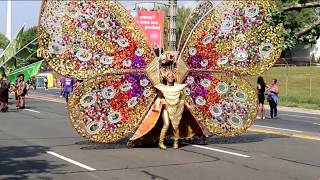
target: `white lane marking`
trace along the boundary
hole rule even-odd
[[[250,156],[242,154],[232,152],[228,151],[220,150],[221,149],[212,148],[204,146],[196,145],[192,145],[192,146],[208,150],[219,152],[228,154],[236,156],[244,157],[246,158],[250,157]]]
[[[293,117],[306,118],[311,119],[315,119],[320,120],[320,117],[316,117],[306,116],[297,115],[285,114],[280,114],[286,116],[287,116],[291,117],[289,116]]]
[[[281,130],[295,132],[302,133],[303,131],[298,130],[294,130],[290,129],[280,128],[268,126],[257,125],[253,125],[253,127],[259,127],[273,129]]]
[[[97,170],[93,168],[83,164],[79,162],[73,160],[64,156],[63,156],[51,151],[47,151],[47,153],[54,156],[64,160],[68,162],[76,165],[90,171],[95,171]]]
[[[31,112],[38,113],[40,114],[40,112],[35,110],[27,109],[23,109],[23,110]]]
[[[320,123],[312,123],[315,125],[320,125]]]

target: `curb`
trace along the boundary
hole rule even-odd
[[[288,107],[282,106],[278,106],[278,110],[283,111],[289,112],[302,113],[316,115],[320,115],[320,110],[304,109],[304,108]],[[270,107],[267,105],[264,106],[266,110],[270,110]]]

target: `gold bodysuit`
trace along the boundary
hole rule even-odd
[[[182,90],[188,85],[186,84],[175,84],[172,86],[161,84],[154,86],[163,93],[164,99],[162,99],[162,103],[165,104],[165,108],[163,111],[162,116],[163,122],[164,124],[160,134],[159,146],[163,145],[163,142],[169,127],[170,121],[171,123],[173,128],[174,140],[174,148],[178,148],[179,132],[179,124],[182,117],[182,114],[184,110],[184,100],[182,96]]]

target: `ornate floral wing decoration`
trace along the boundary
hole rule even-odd
[[[256,1],[223,1],[207,12],[205,16],[195,24],[195,28],[188,36],[179,55],[178,62],[179,82],[184,82],[190,85],[184,90],[187,97],[188,105],[193,114],[208,131],[215,135],[230,136],[242,133],[253,124],[256,114],[257,99],[255,90],[241,76],[255,75],[263,72],[270,68],[277,60],[281,53],[281,47],[282,39],[280,36],[283,28],[281,24],[274,26],[270,23],[271,17],[271,12],[276,8],[275,2],[268,0],[258,0]]]
[[[153,50],[148,44],[138,26],[125,8],[115,1],[87,1],[83,0],[61,1],[48,1],[43,1],[39,22],[39,32],[41,35],[39,42],[41,54],[51,67],[57,72],[64,76],[86,80],[76,88],[69,102],[69,115],[72,124],[78,133],[87,138],[93,141],[100,142],[113,142],[129,136],[134,131],[149,109],[156,96],[156,94],[150,79],[145,72],[146,67],[154,60],[155,56]]]
[[[39,32],[41,35],[39,42],[41,53],[52,68],[60,74],[78,79],[85,79],[109,72],[115,73],[128,72],[134,70],[143,70],[154,58],[154,53],[147,43],[143,34],[133,19],[124,7],[114,1],[86,1],[82,0],[64,1],[54,1],[44,0],[39,21]]]

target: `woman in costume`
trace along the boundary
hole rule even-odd
[[[179,126],[182,116],[184,109],[183,89],[188,85],[186,84],[175,84],[175,69],[173,61],[169,61],[166,65],[162,65],[161,74],[166,83],[164,84],[159,84],[155,86],[162,93],[163,97],[159,102],[165,107],[162,111],[163,127],[162,127],[159,139],[159,147],[162,149],[166,149],[166,146],[164,144],[164,140],[166,136],[170,124],[170,122],[173,128],[174,142],[173,148],[178,148],[179,132]],[[162,109],[157,109],[160,110]]]
[[[25,96],[27,93],[27,86],[25,82],[24,81],[24,75],[22,74],[20,75],[19,75],[16,85],[16,107],[19,109],[24,109],[25,107]]]

